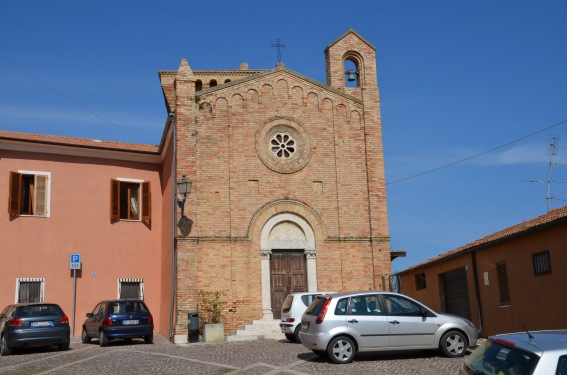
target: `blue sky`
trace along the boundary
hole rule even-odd
[[[186,58],[193,69],[238,69],[241,62],[248,62],[250,69],[270,69],[276,66],[278,51],[270,46],[279,38],[284,45],[281,58],[288,68],[325,83],[324,47],[352,28],[376,47],[385,156],[391,248],[407,251],[407,257],[394,260],[393,271],[399,271],[502,229],[546,213],[547,184],[524,180],[547,180],[550,138],[558,138],[556,162],[567,163],[567,64],[567,1],[555,0],[538,2],[521,0],[433,1],[414,0],[310,1],[124,1],[21,1],[4,2],[0,14],[0,129],[142,143],[158,144],[167,115],[157,71],[177,69],[182,58]],[[552,183],[550,193],[558,199],[549,202],[550,209],[567,203],[567,184]],[[567,164],[552,167],[552,180],[567,181]],[[478,157],[471,157],[495,149]]]

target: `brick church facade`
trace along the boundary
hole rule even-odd
[[[354,31],[350,30],[325,49],[327,85],[320,83],[287,68],[281,62],[272,70],[249,70],[244,63],[239,70],[193,71],[185,59],[177,71],[159,71],[167,109],[175,127],[176,153],[175,170],[178,177],[184,174],[193,183],[184,207],[184,215],[178,210],[176,219],[175,336],[187,336],[187,312],[195,309],[199,290],[220,291],[227,302],[225,330],[231,331],[255,319],[272,320],[280,317],[282,303],[287,293],[297,291],[387,289],[391,270],[383,154],[375,48]],[[355,67],[353,87],[349,87],[345,78],[345,61]]]
[[[375,48],[351,29],[326,48],[326,85],[285,67],[281,62],[271,70],[249,70],[246,63],[236,70],[193,70],[185,59],[176,70],[159,72],[168,116],[159,146],[13,132],[0,131],[0,210],[0,235],[5,250],[18,256],[5,256],[0,280],[0,308],[16,302],[45,301],[60,303],[65,312],[72,312],[73,336],[80,336],[84,315],[101,300],[112,298],[144,298],[154,315],[155,332],[176,341],[187,342],[188,316],[201,302],[199,291],[220,292],[227,303],[223,311],[226,334],[255,320],[272,321],[279,319],[284,296],[293,291],[389,289],[391,263]],[[185,175],[193,185],[182,206],[175,184]],[[73,252],[81,255],[81,269],[76,273],[70,271],[69,257]]]

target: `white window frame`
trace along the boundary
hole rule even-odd
[[[44,302],[45,300],[45,278],[17,278],[16,281],[16,287],[15,294],[14,303],[19,303],[19,298],[20,286],[22,282],[40,282],[40,301],[38,302]]]
[[[144,282],[143,278],[122,278],[118,279],[118,291],[117,298],[120,299],[121,297],[121,293],[122,283],[139,283],[140,291],[140,299],[144,301]]]

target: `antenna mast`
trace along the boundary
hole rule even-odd
[[[547,184],[546,204],[547,208],[548,213],[550,208],[549,209],[550,202],[555,200],[566,201],[565,199],[557,198],[551,195],[551,183],[567,183],[566,181],[557,181],[551,180],[551,174],[553,165],[565,165],[565,163],[559,163],[554,161],[554,158],[558,155],[558,151],[559,135],[554,135],[550,137],[550,141],[549,146],[550,146],[549,159],[548,167],[547,180],[526,180],[529,182],[546,182]]]

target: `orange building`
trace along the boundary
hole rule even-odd
[[[5,272],[0,273],[0,306],[28,297],[23,294],[60,303],[67,313],[72,310],[74,277],[68,261],[71,254],[81,254],[82,266],[77,278],[76,333],[84,316],[98,300],[136,293],[147,301],[156,318],[156,331],[179,342],[187,339],[187,314],[200,303],[199,291],[220,291],[227,304],[224,312],[226,331],[238,329],[254,320],[274,321],[279,318],[283,299],[291,291],[388,289],[391,270],[379,98],[375,48],[351,29],[325,49],[327,83],[323,84],[285,67],[280,61],[273,70],[249,70],[246,62],[237,70],[193,70],[184,59],[177,70],[159,72],[168,115],[162,141],[159,147],[0,132],[0,192],[8,205],[0,223]],[[176,182],[184,175],[193,184],[184,204],[176,204]]]
[[[565,329],[567,325],[563,313],[565,305],[563,288],[567,283],[567,253],[564,248],[567,241],[567,205],[533,219],[505,229],[398,273],[403,293],[419,300],[437,310],[470,318],[481,331],[481,336],[526,330]]]

